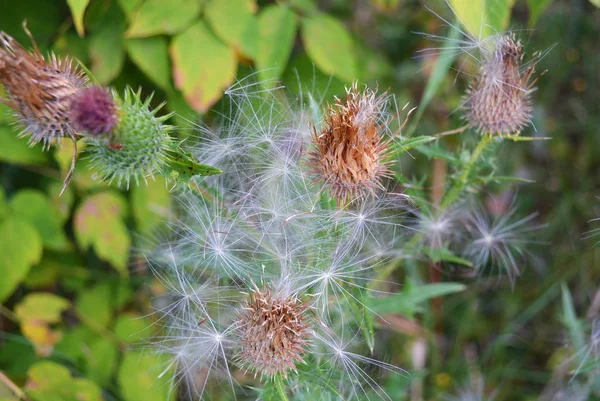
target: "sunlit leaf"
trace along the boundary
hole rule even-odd
[[[67,4],[68,4],[72,14],[74,23],[77,31],[80,36],[84,36],[84,31],[83,18],[85,11],[90,0],[67,0]]]
[[[142,186],[135,186],[132,190],[131,198],[133,215],[136,221],[137,230],[141,233],[146,234],[151,234],[153,230],[157,228],[167,217],[170,210],[170,201],[171,197],[166,183],[164,178],[156,176],[156,180],[148,180],[148,185]]]
[[[163,37],[151,37],[139,39],[130,39],[126,41],[128,53],[134,63],[155,83],[161,88],[166,90],[171,87],[171,71],[169,62],[168,47],[167,39]]]
[[[27,275],[32,265],[38,263],[41,259],[43,247],[41,237],[35,229],[30,223],[21,219],[11,217],[0,223],[0,266],[2,266],[2,278],[0,281],[0,302],[3,302],[15,289]]]
[[[528,27],[533,28],[542,14],[550,4],[552,0],[527,0],[527,4],[529,9],[529,14]],[[600,1],[598,1],[597,7],[600,7]],[[595,0],[591,0],[592,4]]]
[[[89,348],[86,353],[85,366],[86,377],[92,380],[100,386],[105,386],[109,383],[117,364],[117,360],[119,355],[119,351],[116,344],[110,339],[106,337],[102,337],[89,345]]]
[[[296,34],[297,24],[296,17],[293,11],[288,7],[275,4],[267,7],[262,10],[258,17],[259,37],[258,51],[255,58],[256,64],[261,82],[270,81],[279,79],[285,68],[290,56]]]
[[[206,6],[204,13],[204,17],[212,29],[221,40],[233,47],[236,51],[244,53],[246,56],[253,57],[252,50],[245,49],[244,43],[247,38],[248,27],[254,22],[257,6],[254,0],[210,0]],[[256,35],[250,35],[252,40],[256,40]]]
[[[129,258],[129,251],[131,242],[129,233],[122,219],[127,213],[127,205],[122,196],[114,192],[102,192],[87,197],[77,209],[74,218],[74,231],[77,242],[81,248],[86,249],[92,247],[100,258],[107,261],[114,267],[123,274],[127,274],[127,262]]]
[[[132,22],[126,34],[127,37],[134,38],[145,37],[160,34],[175,34],[182,31],[196,19],[200,11],[201,3],[199,0],[171,0],[167,2],[163,0],[146,0],[141,6],[132,18]]]
[[[135,17],[135,13],[144,1],[145,0],[118,0],[118,2],[121,8],[127,17],[129,19],[131,19],[134,15]]]
[[[167,361],[157,355],[141,351],[127,351],[119,368],[118,377],[118,381],[124,401],[166,401],[172,399],[176,392],[170,391],[172,373],[168,373],[162,374],[165,369]]]
[[[214,36],[203,22],[198,22],[181,34],[175,37],[171,45],[170,50],[173,66],[173,76],[176,87],[181,90],[188,103],[200,112],[206,112],[222,95],[222,91],[233,82],[238,67],[234,50],[225,45]]]
[[[48,323],[58,323],[61,319],[61,313],[70,307],[70,301],[51,293],[29,293],[15,308],[15,314],[22,320],[36,320]]]
[[[114,333],[123,343],[133,344],[148,338],[152,334],[151,323],[147,318],[133,313],[123,313],[117,317],[114,327]]]
[[[29,164],[45,164],[49,159],[49,152],[43,152],[41,146],[30,147],[28,144],[26,139],[21,138],[17,138],[18,130],[12,126],[4,125],[0,122],[0,161],[8,163],[28,165]],[[4,113],[4,109],[0,103],[0,115]]]
[[[331,74],[349,83],[357,79],[357,63],[355,57],[353,40],[350,34],[341,22],[337,19],[325,14],[317,14],[302,20],[302,37],[307,53],[317,66],[320,69],[327,74]]]
[[[126,26],[125,18],[121,10],[113,3],[98,29],[91,34],[89,47],[91,62],[91,71],[98,82],[102,84],[106,84],[110,82],[118,76],[122,69],[125,57],[125,52],[123,48],[123,37]]]
[[[114,314],[114,311],[120,307],[119,301],[128,294],[122,293],[124,289],[127,290],[127,286],[116,286],[109,282],[103,282],[96,285],[91,288],[83,289],[79,294],[76,301],[76,308],[81,317],[87,322],[104,327],[108,327]]]

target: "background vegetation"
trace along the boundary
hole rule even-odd
[[[523,178],[526,184],[486,185],[484,199],[502,215],[516,192],[523,212],[540,212],[536,221],[547,224],[532,235],[542,244],[531,249],[534,256],[515,283],[497,275],[477,276],[455,264],[424,263],[421,278],[427,281],[464,281],[466,291],[402,308],[388,317],[391,325],[378,332],[379,351],[412,373],[409,377],[391,376],[385,386],[392,399],[435,400],[460,392],[473,376],[485,376],[485,393],[499,400],[533,400],[569,384],[557,373],[566,361],[570,372],[578,366],[572,356],[589,347],[592,320],[600,315],[600,236],[583,239],[600,224],[591,220],[600,216],[600,71],[600,10],[586,0],[488,0],[486,4],[466,0],[453,2],[471,11],[483,6],[497,28],[514,27],[529,53],[558,45],[539,63],[537,70],[548,69],[534,95],[536,131],[526,133],[552,140],[503,144],[492,159],[505,174]],[[436,55],[417,56],[420,49],[439,46],[416,32],[450,35],[449,29],[428,7],[452,21],[450,8],[440,0],[287,1],[217,0],[28,0],[4,2],[0,16],[0,28],[29,48],[29,41],[20,25],[25,20],[41,49],[78,58],[104,85],[141,87],[144,95],[155,93],[153,104],[166,101],[181,139],[191,134],[194,121],[214,119],[224,89],[256,70],[259,80],[281,80],[293,94],[307,84],[330,100],[354,80],[389,89],[401,103],[421,104],[412,127],[416,135],[432,135],[461,125],[460,116],[454,112],[466,87],[466,77],[475,67],[460,56],[449,70],[436,70]],[[72,183],[63,196],[58,196],[71,157],[69,145],[46,153],[17,137],[11,116],[0,103],[0,372],[0,400],[80,400],[165,401],[169,396],[168,375],[157,378],[166,365],[160,358],[136,345],[153,333],[152,299],[165,291],[152,277],[143,259],[131,251],[160,226],[172,198],[161,180],[122,191],[96,180],[83,158],[79,163]],[[460,155],[463,137],[450,135],[435,142],[436,153],[413,152],[402,157],[402,175],[419,179],[427,190],[448,179],[448,162],[443,150]],[[396,271],[394,281],[407,284],[406,272]]]

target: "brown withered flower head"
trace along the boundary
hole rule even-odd
[[[347,91],[346,100],[336,98],[335,103],[328,108],[323,127],[320,132],[313,128],[314,147],[310,154],[310,162],[316,181],[322,181],[334,197],[343,202],[360,198],[366,195],[374,195],[377,189],[383,189],[382,179],[390,174],[389,164],[386,160],[391,138],[383,136],[381,127],[383,114],[388,98],[386,92],[378,97],[376,91],[367,88],[359,92],[356,82]]]
[[[272,377],[278,374],[285,375],[288,370],[295,370],[295,362],[303,362],[302,356],[308,343],[309,327],[305,320],[305,313],[309,305],[293,296],[282,296],[267,288],[262,290],[256,288],[250,293],[248,303],[239,316],[238,322],[241,334],[241,350],[238,356],[240,363],[261,376]]]
[[[464,118],[469,122],[469,126],[475,127],[483,134],[491,134],[505,135],[516,134],[529,123],[532,115],[532,105],[531,94],[536,90],[534,86],[537,79],[532,79],[535,72],[534,66],[539,59],[539,53],[535,54],[533,60],[523,66],[524,51],[521,42],[515,39],[514,34],[505,34],[499,38],[493,51],[484,61],[479,72],[472,81],[463,101],[463,107],[466,111]]]
[[[63,137],[73,137],[75,133],[70,121],[70,107],[73,96],[87,84],[87,78],[81,71],[74,67],[70,59],[60,59],[53,55],[46,62],[32,38],[34,50],[30,53],[11,37],[4,32],[0,32],[0,81],[4,86],[8,99],[0,99],[4,103],[13,109],[20,121],[23,130],[20,136],[29,136],[29,141],[31,145],[42,142],[45,149],[55,144]],[[31,37],[29,31],[25,28],[27,34]]]

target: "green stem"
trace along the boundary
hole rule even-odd
[[[274,383],[278,394],[281,400],[282,401],[289,401],[285,387],[285,383],[284,382],[283,377],[281,374],[277,374],[274,378]]]

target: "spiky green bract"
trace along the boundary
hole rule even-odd
[[[115,181],[119,187],[124,184],[127,188],[133,180],[136,184],[162,172],[169,158],[169,152],[173,145],[173,140],[169,134],[173,127],[163,124],[171,115],[156,116],[162,105],[152,110],[150,108],[151,96],[142,102],[140,90],[136,93],[128,87],[122,99],[113,90],[113,95],[117,105],[118,123],[109,137],[100,139],[88,139],[88,148],[92,161],[92,166],[99,172],[103,180]]]

